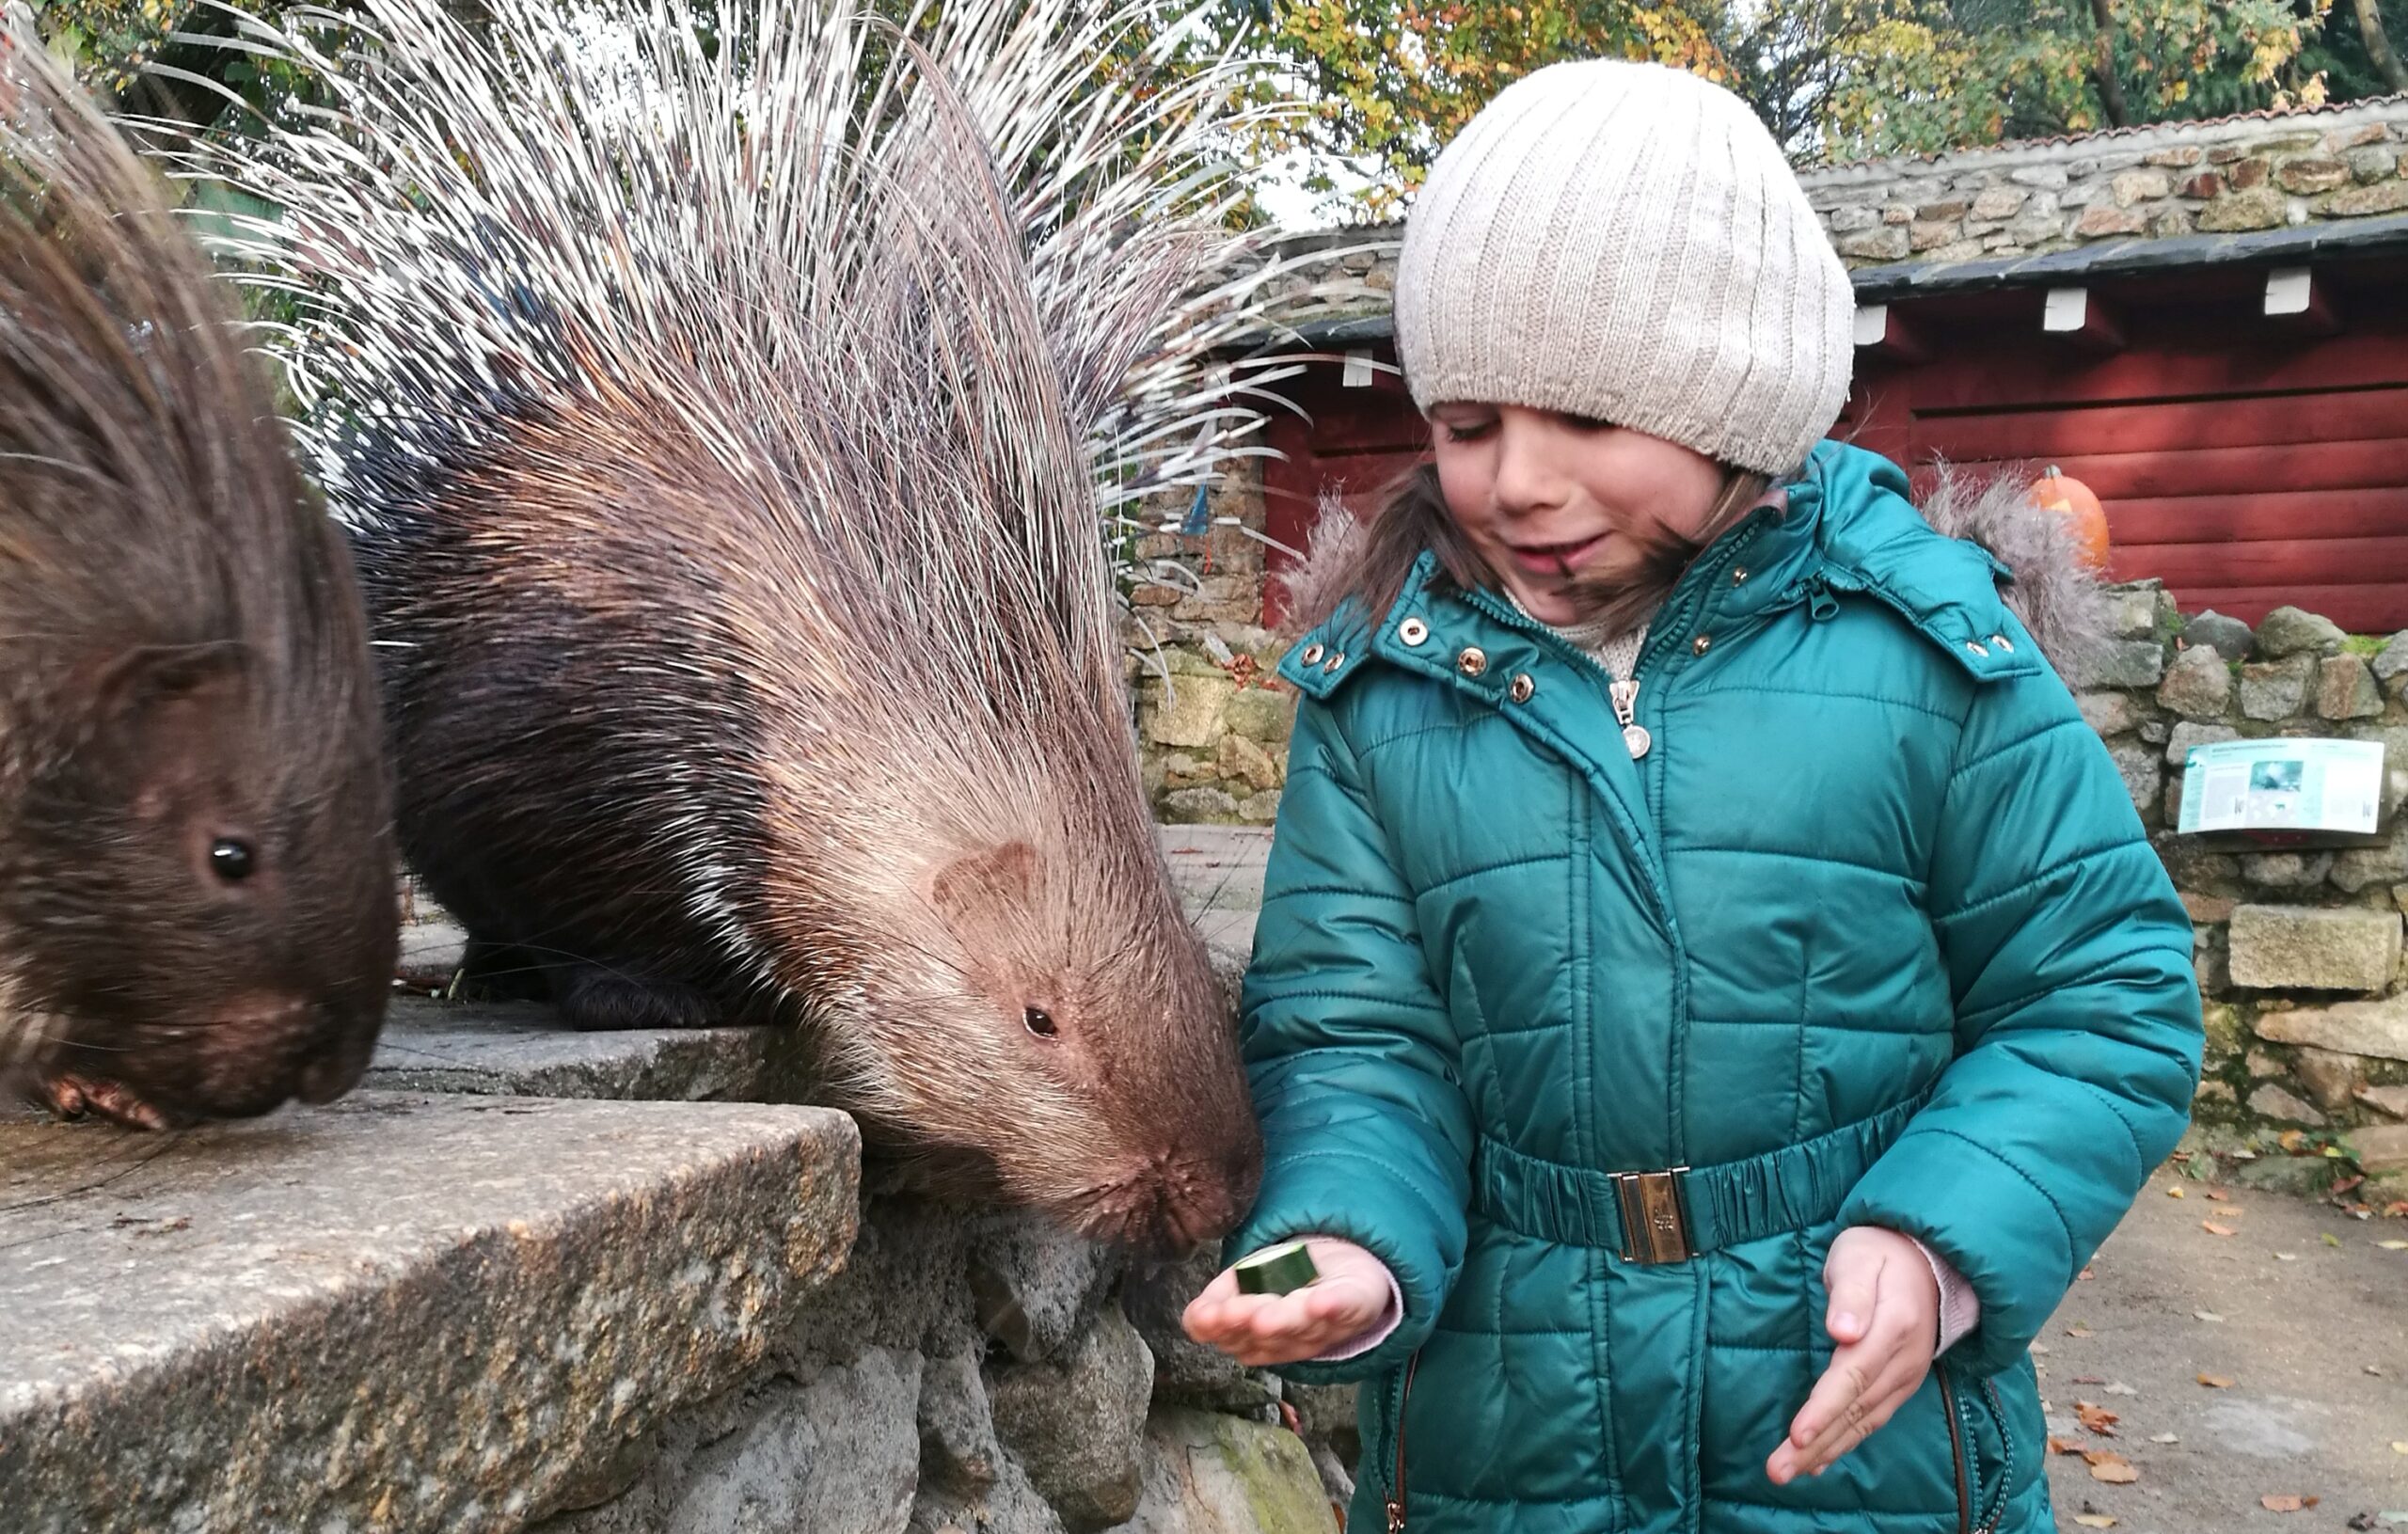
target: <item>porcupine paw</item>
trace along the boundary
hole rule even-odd
[[[719,1021],[716,1009],[701,991],[677,982],[658,980],[631,972],[596,965],[556,966],[550,973],[555,1004],[571,1026],[591,1031],[639,1029],[686,1029],[711,1026]]]
[[[43,1077],[34,1087],[35,1098],[61,1119],[76,1119],[92,1115],[129,1128],[155,1131],[174,1129],[181,1120],[136,1096],[133,1091],[118,1082],[69,1072]]]

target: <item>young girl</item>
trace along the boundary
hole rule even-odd
[[[2052,1528],[2031,1341],[2184,1125],[2202,1043],[2188,924],[2107,754],[1999,592],[2000,565],[1920,518],[1893,465],[1821,438],[1844,403],[1850,367],[1850,285],[1772,139],[1736,98],[1685,72],[1595,61],[1547,68],[1507,88],[1445,151],[1412,210],[1395,300],[1405,379],[1434,426],[1434,463],[1322,577],[1323,616],[1281,666],[1303,694],[1244,1012],[1244,1039],[1268,1158],[1258,1204],[1228,1252],[1308,1237],[1323,1280],[1286,1297],[1241,1296],[1224,1273],[1188,1312],[1192,1336],[1306,1381],[1365,1380],[1355,1529],[2035,1534]]]

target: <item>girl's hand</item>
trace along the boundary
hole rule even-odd
[[[1877,1430],[1917,1390],[1932,1365],[1937,1346],[1940,1293],[1930,1264],[1915,1242],[1900,1233],[1877,1226],[1852,1226],[1835,1238],[1825,1266],[1825,1279],[1830,1297],[1826,1326],[1837,1345],[1830,1365],[1792,1423],[1788,1435],[1766,1461],[1766,1475],[1778,1486],[1802,1474],[1816,1475]]]
[[[1240,1294],[1233,1270],[1224,1269],[1186,1309],[1182,1322],[1190,1338],[1228,1352],[1248,1367],[1263,1367],[1314,1358],[1361,1335],[1380,1320],[1392,1301],[1390,1275],[1379,1258],[1358,1245],[1336,1238],[1307,1237],[1307,1247],[1321,1278],[1287,1295]]]

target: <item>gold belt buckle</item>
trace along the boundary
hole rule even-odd
[[[1622,1256],[1624,1261],[1650,1265],[1682,1261],[1693,1256],[1683,1182],[1689,1168],[1683,1166],[1662,1171],[1609,1174],[1620,1210],[1623,1231]]]

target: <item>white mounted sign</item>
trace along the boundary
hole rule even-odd
[[[2266,738],[2218,742],[2193,747],[2186,757],[2178,830],[2183,833],[2271,830],[2299,830],[2348,834],[2372,834],[2377,829],[2384,779],[2383,743],[2327,739]]]

